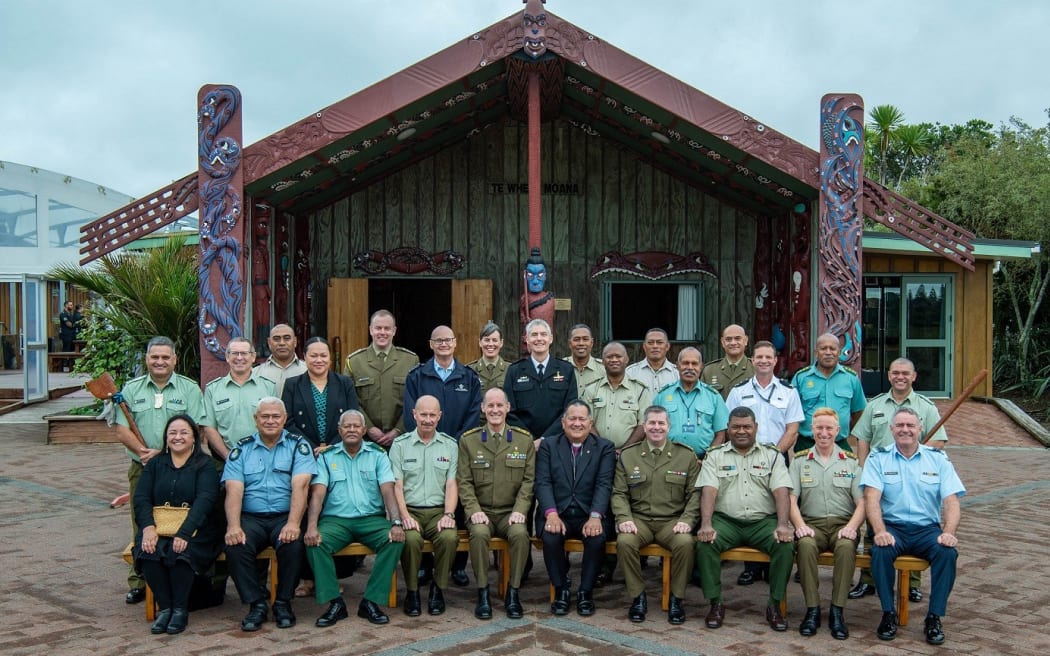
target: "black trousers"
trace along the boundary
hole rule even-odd
[[[537,526],[537,532],[542,537],[544,559],[550,580],[556,588],[564,588],[568,583],[569,564],[568,555],[564,550],[565,539],[581,539],[584,547],[582,561],[579,591],[592,592],[599,571],[604,562],[605,545],[610,536],[609,527],[603,522],[604,532],[598,536],[584,537],[581,531],[589,516],[582,517],[561,517],[566,527],[565,535],[544,531],[542,525]]]
[[[241,513],[241,525],[246,537],[245,544],[226,547],[227,567],[243,603],[250,604],[266,600],[265,590],[260,586],[256,566],[256,555],[267,547],[274,547],[278,564],[278,579],[276,597],[277,601],[291,601],[300,577],[300,572],[305,556],[305,546],[301,538],[291,543],[280,542],[279,535],[288,520],[288,513],[275,513],[263,514]]]

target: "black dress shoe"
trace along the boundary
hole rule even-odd
[[[511,619],[521,619],[523,616],[523,608],[520,602],[518,589],[514,587],[508,587],[504,605],[507,617]]]
[[[136,604],[144,601],[146,596],[144,588],[132,588],[126,593],[125,600],[125,604]]]
[[[266,622],[268,609],[265,601],[258,601],[251,604],[248,614],[244,618],[241,622],[241,627],[244,632],[253,632],[259,630],[264,622]]]
[[[469,579],[465,569],[454,569],[451,574],[451,581],[455,586],[464,587],[469,585]]]
[[[862,582],[860,582],[855,586],[853,587],[847,595],[849,599],[859,599],[865,596],[876,595],[876,590],[874,585]]]
[[[556,589],[554,599],[550,606],[552,614],[559,616],[568,615],[570,599],[570,590],[566,587],[560,589]]]
[[[883,640],[893,640],[896,636],[898,629],[898,620],[896,612],[892,611],[884,611],[880,623],[877,628],[877,636]]]
[[[715,601],[711,601],[710,608],[705,620],[705,625],[709,628],[715,629],[719,628],[723,625],[725,612],[723,603]]]
[[[939,616],[930,613],[925,619],[924,632],[925,638],[927,643],[933,645],[940,645],[944,643],[945,637]]]
[[[849,632],[848,627],[844,619],[843,608],[835,605],[831,605],[829,613],[829,627],[832,637],[838,640],[846,640],[849,636]]]
[[[630,621],[640,623],[645,621],[647,612],[647,601],[645,592],[644,591],[634,599],[628,611],[628,617]]]
[[[816,634],[821,622],[820,617],[820,607],[807,607],[806,613],[799,627],[799,633],[803,636],[812,636]]]
[[[435,584],[431,582],[428,600],[428,613],[431,615],[440,615],[444,613],[446,609],[446,606],[442,590]]]
[[[908,598],[910,602],[921,602],[923,599],[923,594],[919,588],[910,588]]]
[[[189,614],[187,608],[175,608],[172,612],[171,618],[166,628],[166,634],[173,635],[181,633],[187,628]]]
[[[328,627],[333,625],[339,621],[348,617],[348,611],[344,600],[340,597],[331,601],[330,605],[327,611],[315,621],[316,627]]]
[[[172,616],[172,609],[164,609],[159,611],[151,627],[151,633],[155,635],[164,634],[166,631]]]
[[[296,618],[288,601],[282,601],[278,600],[273,603],[272,608],[273,617],[277,628],[284,629],[293,627],[296,623]]]
[[[668,622],[673,625],[679,625],[684,623],[686,618],[684,608],[681,599],[671,594],[669,602],[668,617]]]
[[[377,604],[364,598],[360,603],[357,613],[358,617],[366,619],[373,624],[380,625],[384,625],[389,622],[389,618],[380,608]]]
[[[594,615],[596,609],[591,592],[587,592],[580,590],[577,594],[576,611],[581,616],[589,616]]]
[[[492,611],[489,593],[489,589],[487,586],[482,588],[478,588],[478,598],[474,613],[477,618],[487,620],[492,618]]]
[[[738,577],[737,581],[737,585],[743,586],[747,586],[752,585],[755,581],[756,576],[756,572],[749,570],[745,569]]]
[[[408,590],[406,594],[403,606],[404,612],[408,617],[416,617],[421,615],[421,602],[418,590]]]
[[[772,629],[779,632],[786,631],[788,627],[786,619],[781,612],[779,603],[775,603],[767,606],[766,613],[767,622]]]

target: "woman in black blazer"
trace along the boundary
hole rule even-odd
[[[331,353],[327,341],[320,337],[312,337],[306,342],[305,355],[307,373],[285,380],[282,396],[288,415],[286,429],[307,439],[315,449],[323,445],[338,444],[341,440],[338,431],[338,421],[344,411],[360,408],[353,381],[347,376],[330,371]]]

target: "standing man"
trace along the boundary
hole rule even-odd
[[[723,399],[727,399],[732,389],[737,385],[754,375],[754,369],[752,361],[747,358],[745,352],[748,342],[747,335],[741,326],[734,324],[728,326],[723,330],[720,341],[725,356],[709,363],[702,369],[701,380],[721,394]]]
[[[710,629],[722,627],[725,615],[721,584],[721,552],[740,546],[749,546],[765,552],[770,558],[770,589],[765,618],[774,631],[786,631],[787,622],[780,610],[792,564],[794,535],[789,519],[791,483],[787,468],[779,451],[772,447],[756,443],[757,427],[754,413],[747,407],[737,407],[730,414],[727,444],[709,453],[695,486],[701,490],[700,526],[697,532],[696,557],[705,597],[711,602],[705,622]]]
[[[860,381],[854,371],[839,364],[841,349],[838,337],[828,332],[819,336],[816,341],[817,357],[814,364],[803,368],[796,372],[792,380],[792,387],[798,392],[805,417],[799,428],[799,436],[796,442],[796,450],[804,450],[813,447],[811,420],[813,412],[819,407],[829,407],[837,412],[840,422],[840,429],[837,442],[843,450],[852,451],[848,438],[851,428],[858,420],[866,405],[866,401]]]
[[[71,300],[67,300],[64,305],[62,310],[59,315],[59,336],[62,343],[62,350],[68,352],[74,351],[74,342],[78,327],[74,304]]]
[[[843,640],[850,636],[843,613],[854,568],[859,528],[865,522],[863,496],[859,486],[861,471],[856,456],[843,450],[835,444],[839,426],[837,415],[829,407],[815,410],[812,422],[815,444],[813,449],[798,453],[789,470],[792,486],[791,499],[791,519],[797,539],[797,562],[807,610],[798,630],[802,636],[813,636],[820,626],[821,614],[818,591],[818,555],[824,551],[833,551],[834,559],[832,598],[828,619],[830,632],[835,639]]]
[[[500,327],[493,322],[489,321],[482,328],[479,338],[479,346],[482,354],[480,358],[467,365],[479,375],[483,394],[494,387],[502,388],[509,363],[502,359],[501,352],[504,342]]]
[[[440,325],[432,331],[430,343],[434,355],[431,359],[415,367],[409,374],[405,384],[403,423],[406,430],[414,430],[416,426],[412,413],[417,399],[424,395],[434,396],[439,402],[442,410],[437,430],[457,438],[466,430],[478,426],[481,401],[481,387],[478,375],[455,358],[456,338],[449,326]]]
[[[383,449],[364,440],[365,420],[359,410],[346,410],[339,419],[340,443],[323,450],[318,457],[317,472],[312,481],[305,539],[307,556],[315,578],[315,596],[319,605],[329,601],[329,609],[314,623],[319,627],[329,627],[348,616],[347,605],[340,592],[333,555],[352,542],[361,542],[376,552],[375,561],[356,615],[378,625],[387,624],[390,618],[378,606],[389,598],[391,578],[402,552],[405,534],[394,491],[394,478],[389,460]]]
[[[940,415],[934,403],[926,397],[914,391],[913,386],[917,376],[913,362],[906,358],[899,358],[890,363],[888,375],[891,390],[875,397],[867,405],[853,428],[853,434],[857,441],[857,454],[862,467],[870,453],[881,448],[892,446],[894,440],[891,430],[891,420],[896,410],[902,407],[912,408],[920,416],[923,428],[933,428],[940,420]],[[874,595],[876,590],[870,569],[862,568],[858,583],[849,593],[849,598],[856,599],[868,595]],[[913,571],[909,573],[909,601],[916,602],[922,601],[921,582],[921,572]],[[948,438],[942,426],[928,441],[928,447],[943,450]],[[924,431],[920,437],[920,444],[927,439]],[[869,542],[873,536],[869,524]]]
[[[203,413],[203,398],[198,383],[175,372],[177,361],[174,342],[168,337],[156,336],[147,343],[145,362],[148,373],[126,382],[121,394],[145,442],[144,447],[135,436],[124,413],[117,411],[115,421],[116,435],[126,449],[131,461],[127,472],[130,498],[134,498],[136,488],[145,464],[164,449],[165,441],[164,430],[168,419],[176,415],[183,414],[199,419]],[[135,604],[145,600],[145,580],[131,567],[127,578],[129,589],[125,598],[126,603]],[[132,510],[131,519],[133,540],[138,530]]]
[[[645,359],[630,365],[626,369],[626,376],[631,379],[636,380],[648,387],[651,395],[655,396],[660,389],[678,380],[679,374],[675,366],[666,358],[670,347],[670,342],[666,331],[661,328],[652,328],[647,331],[643,345]]]
[[[799,424],[804,418],[798,393],[794,389],[778,380],[774,375],[777,358],[774,346],[769,341],[760,341],[754,346],[752,359],[755,375],[730,389],[726,404],[729,409],[741,406],[749,407],[755,414],[758,427],[757,442],[774,446],[782,453],[787,464],[797,438]],[[756,579],[769,578],[769,563],[747,562],[737,581],[738,585],[751,585]]]
[[[577,399],[577,388],[574,367],[566,361],[553,358],[549,350],[553,340],[549,324],[541,319],[534,319],[526,325],[526,338],[530,355],[515,362],[508,368],[503,388],[512,410],[508,420],[511,425],[523,428],[537,438],[557,432],[560,428],[560,417],[568,402]]]
[[[669,440],[686,445],[693,449],[698,459],[702,460],[707,450],[724,442],[728,418],[728,411],[725,403],[719,393],[698,379],[704,364],[698,348],[688,347],[679,352],[678,363],[679,380],[661,389],[652,401],[667,410],[671,427]]]
[[[228,456],[222,478],[226,493],[225,508],[227,527],[225,538],[227,564],[242,602],[250,607],[241,624],[242,631],[256,632],[267,619],[266,590],[260,586],[256,565],[257,554],[268,546],[275,549],[278,566],[278,581],[272,611],[278,628],[291,628],[297,621],[290,607],[304,558],[304,544],[301,538],[301,524],[307,502],[308,486],[317,469],[309,443],[284,429],[287,416],[283,401],[271,395],[260,400],[255,413],[257,432],[240,440]]]
[[[591,433],[592,424],[589,405],[579,399],[570,402],[563,414],[560,433],[542,441],[537,453],[535,493],[539,509],[536,518],[536,534],[542,538],[544,559],[550,580],[555,589],[555,598],[550,608],[554,615],[568,614],[570,596],[569,563],[563,545],[567,538],[581,539],[584,546],[581,576],[576,599],[577,612],[582,616],[594,615],[595,608],[592,594],[600,566],[604,559],[606,540],[613,535],[610,502],[615,465],[615,455],[612,442]]]
[[[251,368],[256,353],[250,341],[242,336],[229,340],[226,351],[226,358],[229,368],[229,373],[208,383],[203,396],[204,414],[200,422],[203,433],[213,457],[220,463],[225,462],[229,453],[241,439],[256,432],[257,428],[254,414],[257,403],[262,398],[275,396],[275,384]]]
[[[961,516],[959,499],[966,491],[945,451],[918,444],[923,427],[917,412],[909,407],[900,407],[891,421],[894,446],[881,448],[870,455],[863,469],[861,484],[864,491],[867,519],[875,533],[871,557],[871,566],[883,613],[877,632],[879,639],[892,640],[897,634],[897,616],[894,604],[894,561],[899,555],[909,554],[928,560],[931,566],[931,589],[929,607],[924,628],[925,639],[929,644],[938,645],[946,640],[941,623],[955,579],[958,539],[956,535]]]
[[[691,448],[668,441],[669,421],[667,409],[657,406],[651,406],[645,410],[644,428],[646,439],[623,450],[616,469],[611,505],[617,528],[617,555],[624,572],[627,591],[632,600],[627,616],[633,623],[645,622],[647,605],[639,555],[640,548],[654,542],[671,551],[671,594],[668,613],[669,624],[682,624],[685,620],[683,601],[693,564],[694,540],[691,532],[699,513],[699,497],[692,486],[700,472],[700,465]]]
[[[519,589],[531,546],[525,524],[532,502],[535,473],[535,449],[532,436],[528,431],[506,424],[510,405],[503,390],[494,388],[485,393],[482,409],[486,419],[485,425],[468,431],[460,437],[457,479],[461,503],[467,516],[470,545],[470,558],[478,588],[478,600],[473,614],[480,619],[492,619],[488,580],[488,560],[489,542],[492,536],[502,537],[509,542],[509,586],[504,604],[507,616],[512,619],[524,617],[519,595]]]
[[[284,323],[273,326],[267,341],[271,354],[267,360],[255,367],[255,371],[275,384],[275,394],[279,399],[282,395],[284,384],[286,379],[306,373],[306,364],[296,354],[297,339],[291,327]]]
[[[644,435],[643,425],[645,409],[652,404],[652,397],[647,386],[626,376],[627,352],[623,344],[611,341],[602,351],[602,361],[606,376],[589,384],[581,397],[593,408],[593,425],[596,433],[612,442],[617,451],[640,441]]]
[[[387,310],[381,309],[373,313],[369,323],[370,345],[356,350],[346,358],[347,375],[351,376],[368,429],[366,438],[388,449],[395,438],[405,430],[403,422],[403,405],[404,389],[408,373],[419,363],[418,357],[412,351],[393,345],[393,339],[396,333],[395,317]]]
[[[594,358],[591,353],[594,343],[592,332],[588,324],[578,323],[571,328],[569,340],[569,347],[571,355],[563,359],[572,363],[574,367],[577,386],[577,398],[582,397],[585,388],[592,383],[602,378],[604,374],[601,360]]]
[[[417,400],[413,412],[417,428],[396,439],[389,453],[395,483],[394,490],[399,513],[403,520],[406,538],[401,560],[405,577],[406,593],[404,608],[406,614],[413,617],[421,615],[418,578],[424,539],[431,541],[436,563],[428,599],[428,613],[440,616],[445,610],[443,591],[448,586],[449,574],[459,541],[454,512],[459,501],[457,480],[458,446],[455,439],[436,430],[441,416],[440,404],[436,398],[425,394]]]

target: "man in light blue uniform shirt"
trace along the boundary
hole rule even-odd
[[[679,380],[662,388],[654,397],[653,404],[666,409],[670,423],[669,440],[691,447],[698,458],[702,460],[707,450],[724,442],[726,428],[728,424],[728,410],[720,394],[699,379],[703,366],[702,357],[699,350],[693,347],[686,347],[679,353],[677,361]]]
[[[876,632],[880,639],[891,640],[896,636],[898,620],[894,603],[894,560],[902,554],[914,555],[929,561],[931,566],[931,591],[924,632],[927,643],[940,645],[946,639],[940,622],[955,580],[958,540],[956,534],[960,519],[960,498],[966,491],[945,451],[918,444],[923,428],[921,420],[914,409],[903,405],[894,415],[891,427],[895,445],[881,448],[870,454],[863,468],[861,482],[864,492],[867,519],[875,534],[871,557],[871,568],[884,614]]]
[[[317,603],[329,602],[329,609],[315,622],[318,627],[329,627],[348,616],[346,603],[340,593],[334,558],[334,554],[352,542],[364,543],[377,554],[357,615],[374,624],[387,624],[389,619],[378,606],[389,598],[391,577],[401,556],[405,535],[394,492],[394,478],[389,459],[382,448],[363,439],[366,431],[364,415],[358,410],[347,410],[340,418],[338,427],[342,442],[319,453],[318,471],[312,482],[305,539],[308,560],[314,573]]]
[[[811,423],[813,412],[819,407],[829,407],[836,411],[840,421],[840,431],[836,443],[844,450],[853,452],[848,440],[851,428],[857,421],[866,406],[866,401],[860,381],[855,372],[838,364],[841,348],[838,337],[827,332],[816,339],[817,357],[814,364],[803,368],[795,373],[791,385],[798,393],[805,417],[799,428],[799,433],[795,446],[796,451],[812,448],[814,444]]]
[[[306,506],[309,481],[317,470],[309,443],[284,429],[287,414],[282,400],[271,396],[260,400],[255,413],[257,432],[240,440],[228,455],[222,478],[226,491],[225,510],[227,519],[226,552],[228,567],[242,601],[249,606],[249,612],[241,623],[242,631],[257,631],[267,619],[266,592],[259,584],[255,563],[258,552],[272,546],[276,552],[278,564],[278,581],[273,612],[278,628],[290,628],[296,621],[290,605],[299,576],[305,548],[301,539],[301,522]]]

